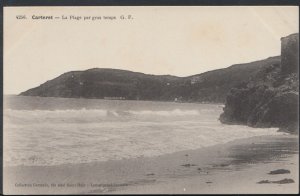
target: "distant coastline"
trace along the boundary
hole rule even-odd
[[[77,98],[57,97],[52,97],[34,96],[26,96],[18,94],[6,94],[5,96],[4,94],[4,99],[11,97],[31,97],[46,98],[65,99],[85,99],[89,100],[89,99],[93,100],[97,100],[114,101],[129,101],[129,102],[133,101],[144,102],[166,102],[170,103],[187,104],[201,104],[218,105],[223,107],[225,106],[224,103],[212,102],[188,102],[180,101],[182,102],[170,101],[165,101],[147,100],[136,100],[118,99],[113,99],[95,98],[85,98],[81,97]],[[5,109],[5,106],[4,107]]]
[[[239,64],[231,66],[227,68],[210,71],[201,74],[185,77],[180,77],[168,75],[151,75],[123,70],[95,68],[84,71],[74,71],[65,73],[54,79],[46,82],[39,86],[20,93],[20,95],[29,96],[54,97],[79,98],[95,98],[104,99],[104,97],[123,97],[127,100],[171,101],[201,103],[225,103],[226,97],[231,88],[239,85],[240,83],[245,82],[255,75],[261,68],[280,62],[280,57],[271,57],[264,60],[256,61],[251,63]]]

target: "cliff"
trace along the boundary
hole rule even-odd
[[[224,69],[215,70],[187,77],[179,77],[167,75],[151,75],[123,70],[94,68],[84,71],[73,71],[65,73],[54,79],[46,82],[35,88],[33,88],[21,93],[20,95],[27,96],[58,97],[75,98],[95,98],[118,97],[130,100],[148,100],[171,101],[177,100],[187,102],[203,102],[224,103],[227,94],[230,89],[237,85],[242,81],[246,81],[252,76],[256,74],[258,69],[280,62],[280,57],[272,57],[267,59],[250,63],[234,65]]]
[[[220,117],[221,122],[229,124],[246,124],[255,127],[278,127],[283,131],[294,133],[298,132],[298,122],[299,82],[298,68],[299,64],[299,45],[298,34],[293,34],[281,39],[282,46],[281,53],[281,64],[276,63],[270,66],[262,68],[248,81],[241,83],[239,87],[234,88],[227,94],[224,110]]]
[[[298,38],[299,34],[292,34],[288,36],[281,38],[281,53],[282,59],[281,57],[282,74],[286,74],[297,73],[298,75],[299,59],[299,42]]]

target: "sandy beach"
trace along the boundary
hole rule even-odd
[[[298,147],[298,136],[286,134],[287,135],[269,136],[261,136],[237,140],[227,143],[199,149],[179,152],[153,157],[143,157],[132,159],[117,160],[84,164],[51,166],[26,166],[4,167],[4,194],[58,194],[80,194],[84,193],[89,194],[135,194],[150,193],[181,194],[196,193],[200,194],[209,193],[298,193],[299,176],[298,165],[299,156]]]

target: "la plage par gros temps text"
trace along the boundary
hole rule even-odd
[[[32,14],[31,19],[36,20],[52,20],[56,19],[69,20],[93,20],[91,21],[98,20],[115,20],[119,19],[123,20],[128,19],[133,19],[133,16],[131,15],[127,15],[123,14],[125,15],[113,16],[80,16],[72,15],[66,16],[64,15],[60,16],[56,16],[38,15],[33,15]],[[26,15],[17,15],[16,18],[19,19],[27,19]]]

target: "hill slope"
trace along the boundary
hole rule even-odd
[[[263,60],[243,64],[239,64],[233,65],[227,68],[210,71],[205,73],[192,76],[188,77],[192,84],[185,88],[186,92],[185,96],[192,101],[196,101],[215,102],[224,103],[226,99],[227,94],[230,90],[232,88],[237,86],[241,83],[248,80],[256,74],[258,70],[264,67],[268,67],[274,64],[280,64],[280,57],[270,57],[270,58]]]
[[[141,73],[122,70],[96,68],[83,71],[73,71],[65,73],[54,79],[46,82],[35,88],[33,88],[21,93],[20,95],[27,96],[58,97],[77,98],[93,98],[116,97],[123,97],[130,100],[146,100],[169,101],[174,101],[175,98],[180,101],[191,102],[205,102],[224,103],[227,94],[231,88],[236,86],[256,74],[259,69],[263,67],[268,67],[280,63],[280,57],[272,57],[267,59],[250,63],[234,65],[227,68],[211,71],[200,74],[187,77],[179,77],[167,75],[150,75]]]

